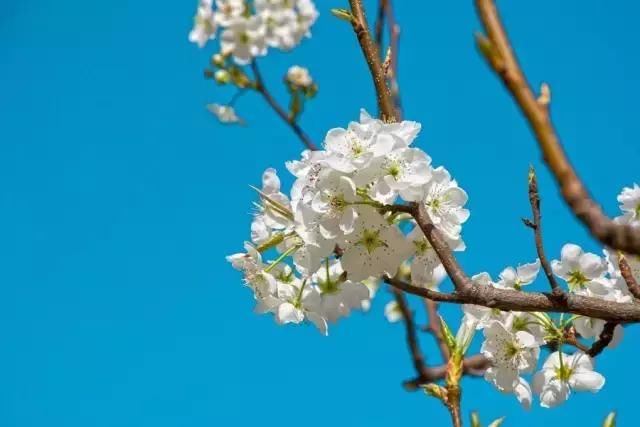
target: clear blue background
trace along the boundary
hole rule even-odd
[[[11,427],[300,425],[328,426],[448,425],[448,415],[436,400],[402,390],[400,382],[413,375],[400,325],[387,324],[381,310],[390,295],[382,289],[370,313],[345,319],[324,338],[310,327],[277,327],[269,317],[252,314],[252,297],[223,256],[240,250],[248,235],[253,194],[247,184],[258,183],[263,169],[297,157],[302,146],[255,94],[242,98],[238,111],[250,122],[247,128],[223,127],[204,109],[206,102],[226,102],[232,93],[201,78],[215,42],[202,51],[186,41],[196,1],[1,1],[0,10],[0,425]],[[600,251],[560,201],[523,119],[475,51],[471,34],[480,27],[470,1],[395,1],[402,35],[400,80],[406,116],[424,124],[418,145],[450,170],[469,193],[472,215],[464,231],[469,250],[460,257],[468,272],[488,271],[495,275],[505,266],[535,258],[531,234],[519,221],[529,213],[525,179],[529,162],[539,166],[548,253],[556,257],[562,244],[571,240]],[[553,88],[553,115],[566,149],[597,200],[612,214],[617,214],[615,195],[638,179],[640,71],[637,18],[640,8],[631,1],[501,1],[501,8],[522,62],[535,85],[547,80]],[[290,55],[275,54],[260,62],[276,95],[286,103],[280,81],[289,64],[307,65],[321,87],[301,122],[317,143],[329,128],[346,125],[362,107],[375,111],[370,79],[350,28],[329,15],[328,8],[346,6],[345,0],[317,0],[321,15],[311,38]],[[576,424],[596,426],[611,409],[619,410],[621,425],[636,426],[637,396],[627,391],[638,381],[635,368],[640,331],[630,327],[621,347],[598,357],[598,369],[608,377],[602,393],[576,395],[561,409],[522,411],[514,397],[501,395],[483,380],[465,380],[464,412],[479,408],[485,421],[507,414],[511,426]],[[439,361],[429,336],[421,336],[429,361]]]

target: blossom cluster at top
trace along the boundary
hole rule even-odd
[[[286,51],[295,47],[306,36],[310,36],[310,28],[318,17],[318,13],[312,0],[215,0],[215,8],[213,0],[199,0],[193,26],[188,39],[203,48],[208,41],[216,37],[218,28],[222,28],[220,39],[221,54],[232,55],[237,64],[245,65],[251,62],[254,57],[266,55],[268,46]]]
[[[380,277],[399,275],[418,287],[437,288],[446,275],[442,264],[421,230],[409,216],[391,208],[394,203],[412,202],[420,205],[453,251],[465,250],[461,234],[462,225],[468,220],[467,195],[443,167],[434,167],[429,156],[412,145],[421,128],[417,122],[385,123],[362,111],[359,122],[328,131],[322,151],[303,151],[301,159],[285,164],[295,179],[288,195],[282,191],[280,179],[273,168],[264,172],[251,230],[251,242],[245,242],[245,251],[228,257],[228,261],[244,274],[244,284],[253,291],[257,313],[272,313],[278,324],[310,322],[326,335],[328,325],[358,309],[368,309]],[[604,384],[604,377],[595,371],[593,359],[583,351],[564,353],[569,339],[597,340],[606,325],[604,321],[581,316],[561,316],[556,320],[546,313],[507,312],[475,305],[464,305],[463,331],[483,330],[484,338],[480,351],[491,361],[484,377],[501,391],[514,394],[526,408],[531,405],[533,392],[539,395],[542,406],[553,407],[565,401],[572,391],[598,391]],[[553,273],[567,284],[568,292],[615,302],[631,302],[632,298],[618,267],[619,253],[606,249],[603,257],[583,251],[578,245],[567,244],[562,248],[560,259],[551,262]],[[537,261],[504,269],[496,282],[486,272],[471,278],[479,286],[491,286],[521,293],[537,279],[541,264]],[[624,214],[615,221],[640,226],[640,187],[624,188],[619,199]],[[542,348],[558,349],[550,353],[530,384],[525,375],[535,373]],[[403,315],[395,302],[387,305],[385,313],[390,321],[399,321]],[[640,258],[626,254],[634,275],[640,281]],[[622,326],[614,329],[613,346],[621,339]]]
[[[421,231],[415,226],[408,233],[399,226],[400,222],[412,223],[405,217],[384,209],[398,199],[423,204],[431,220],[447,239],[452,249],[464,250],[460,229],[470,214],[464,207],[468,197],[443,167],[432,167],[429,156],[411,145],[420,131],[420,124],[411,121],[389,124],[373,118],[363,111],[359,122],[352,122],[346,129],[338,128],[328,131],[324,143],[324,150],[303,152],[301,160],[287,162],[287,168],[295,177],[290,193],[284,194],[275,170],[269,169],[264,172],[262,187],[259,191],[261,201],[251,227],[251,242],[245,244],[246,252],[230,256],[229,261],[244,274],[245,283],[254,291],[258,311],[274,313],[277,323],[299,323],[306,319],[316,325],[323,333],[327,333],[327,322],[332,322],[369,303],[371,282],[385,274],[395,275],[402,263],[410,259],[410,275],[412,283],[418,286],[435,287],[445,276],[444,269]],[[275,259],[268,263],[263,261],[263,256],[273,250]]]

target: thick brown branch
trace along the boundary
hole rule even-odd
[[[619,254],[619,266],[621,274],[626,283],[628,288],[630,292],[635,298],[640,299],[640,286],[637,282],[634,276],[630,266],[628,262],[623,254]]]
[[[569,161],[559,140],[550,117],[548,106],[543,102],[539,102],[518,63],[498,14],[493,0],[475,0],[477,10],[487,35],[478,37],[478,47],[495,73],[499,76],[527,119],[540,147],[545,161],[559,185],[562,196],[575,215],[590,231],[593,236],[607,246],[633,254],[640,254],[640,230],[611,221],[604,213],[598,204],[594,202]]]
[[[318,150],[315,145],[298,124],[294,118],[290,117],[288,113],[282,108],[268,90],[265,84],[255,59],[251,64],[255,79],[255,88],[263,97],[267,103],[276,113],[293,131],[306,147],[308,150]]]
[[[390,93],[389,89],[386,84],[385,76],[377,46],[373,41],[369,32],[363,5],[361,0],[349,0],[353,17],[351,23],[360,45],[362,51],[371,73],[376,92],[379,110],[383,120],[389,122],[396,122],[398,118]]]
[[[615,328],[618,324],[615,322],[607,322],[604,326],[603,330],[600,335],[598,340],[594,342],[590,349],[586,352],[589,356],[594,357],[600,354],[611,342],[613,338]]]
[[[499,309],[503,311],[546,312],[571,313],[621,323],[635,323],[640,322],[640,304],[612,302],[601,299],[573,294],[567,294],[566,300],[560,300],[549,293],[532,293],[472,284],[465,290],[452,293],[443,293],[412,285],[397,279],[386,277],[385,282],[406,292],[436,301],[460,304],[470,304]]]
[[[535,170],[531,166],[529,173],[528,182],[529,180],[528,192],[530,204],[532,209],[533,221],[525,221],[525,223],[528,227],[532,228],[534,232],[535,244],[538,256],[544,272],[554,295],[561,296],[564,294],[557,282],[552,270],[549,262],[545,254],[542,236],[541,214],[540,207],[540,200]]]

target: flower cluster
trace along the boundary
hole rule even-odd
[[[222,28],[220,39],[221,55],[232,56],[237,64],[245,65],[251,62],[254,57],[266,55],[268,46],[286,51],[295,47],[305,37],[310,35],[310,29],[319,15],[312,0],[256,0],[251,2],[244,0],[216,0],[214,6],[214,0],[199,0],[193,26],[188,39],[203,48],[208,41],[215,38],[218,28]]]
[[[299,323],[306,319],[326,334],[328,322],[333,322],[368,303],[372,293],[366,283],[386,275],[395,275],[404,264],[414,285],[435,288],[445,276],[443,267],[420,229],[408,218],[393,211],[393,205],[398,199],[422,204],[430,219],[455,250],[464,250],[460,229],[470,214],[464,207],[468,197],[444,167],[432,167],[430,157],[411,145],[420,131],[420,124],[411,121],[389,124],[373,118],[363,111],[359,122],[350,123],[346,129],[338,128],[328,131],[324,143],[324,150],[303,152],[301,160],[288,162],[286,167],[296,177],[289,195],[282,193],[280,180],[274,169],[267,169],[263,175],[262,188],[258,190],[261,200],[251,226],[251,243],[245,243],[246,252],[229,256],[229,261],[244,274],[244,281],[253,291],[260,312],[273,313],[278,323]],[[273,252],[274,261],[264,263],[263,256]]]
[[[436,289],[446,275],[442,264],[419,226],[397,206],[397,202],[417,204],[454,251],[466,249],[461,235],[462,227],[469,217],[466,194],[444,167],[434,167],[429,156],[412,145],[421,128],[417,122],[386,123],[373,118],[363,111],[359,121],[328,131],[322,151],[303,151],[301,159],[285,163],[294,180],[288,195],[282,192],[280,179],[273,168],[263,173],[261,189],[255,188],[261,199],[251,225],[251,242],[245,243],[245,251],[228,257],[233,266],[243,273],[245,283],[253,292],[258,313],[271,313],[278,324],[310,322],[326,335],[328,326],[355,310],[368,308],[380,277],[399,275],[415,286]],[[581,316],[561,316],[555,319],[545,312],[506,312],[481,306],[464,305],[463,338],[465,351],[471,341],[473,330],[482,330],[484,337],[480,352],[491,362],[484,377],[502,392],[513,393],[525,407],[530,408],[535,393],[544,407],[556,406],[567,400],[572,391],[598,391],[605,383],[604,376],[594,371],[594,361],[580,340],[597,340],[605,328],[604,321]],[[574,244],[565,244],[559,258],[551,262],[552,273],[566,283],[566,292],[623,303],[633,301],[617,264],[622,255],[629,260],[633,274],[640,279],[640,259],[606,249],[604,257],[586,251]],[[495,283],[487,272],[471,278],[477,287],[490,286],[514,292],[522,292],[538,278],[541,262],[537,261],[504,269]],[[623,189],[619,199],[624,214],[616,220],[633,225],[640,224],[640,187]],[[303,69],[293,69],[287,78],[293,86],[304,87],[307,75]],[[402,311],[395,301],[386,305],[385,314],[390,322],[402,320]],[[617,325],[610,346],[615,346],[622,338],[622,327]],[[551,349],[541,368],[537,369],[541,353],[544,349]],[[569,345],[578,348],[573,354],[564,352]]]
[[[576,336],[589,340],[597,340],[605,328],[604,320],[575,315],[566,320],[561,316],[557,323],[547,313],[504,312],[480,306],[467,305],[463,307],[466,318],[474,321],[477,328],[483,330],[485,339],[480,350],[492,362],[484,377],[502,392],[511,393],[527,408],[531,405],[533,392],[539,395],[541,405],[545,407],[557,406],[568,399],[571,391],[597,391],[604,385],[605,379],[601,374],[593,371],[593,359],[580,350],[570,355],[557,350],[548,356],[540,371],[535,374],[531,385],[522,375],[535,372],[542,346],[560,347],[570,338],[574,341]],[[569,243],[563,246],[559,260],[553,260],[551,264],[552,272],[566,283],[568,292],[585,296],[623,303],[633,300],[621,275],[618,263],[620,254],[610,250],[605,250],[605,258],[585,251],[577,245]],[[476,285],[521,291],[522,287],[534,282],[541,264],[537,261],[514,269],[510,267],[502,271],[499,282],[494,283],[486,272],[472,277]],[[636,226],[640,223],[640,189],[637,185],[632,188],[625,188],[618,198],[623,214],[616,221]],[[636,256],[622,254],[628,260],[635,278],[640,279],[640,259]],[[623,329],[617,324],[609,347],[614,347],[621,341]]]

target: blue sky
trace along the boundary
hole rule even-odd
[[[254,94],[244,97],[237,108],[250,124],[247,128],[221,127],[204,108],[205,103],[226,101],[232,93],[200,77],[215,44],[202,51],[186,42],[196,1],[111,2],[3,0],[0,10],[0,323],[0,425],[13,427],[198,426],[301,424],[307,426],[448,424],[448,415],[436,400],[402,390],[399,383],[413,374],[400,325],[387,324],[381,310],[390,295],[382,290],[369,313],[344,320],[323,337],[310,327],[277,327],[269,317],[252,314],[253,300],[223,256],[240,250],[248,232],[253,194],[246,185],[259,182],[262,170],[297,157],[302,146]],[[495,276],[505,266],[535,259],[531,235],[519,220],[530,213],[525,189],[528,163],[539,166],[547,251],[553,258],[567,240],[600,251],[561,202],[522,117],[474,50],[472,34],[479,26],[470,2],[395,2],[401,30],[400,79],[406,117],[424,124],[417,144],[450,170],[470,195],[471,218],[463,230],[469,250],[460,257],[468,272],[490,271]],[[594,195],[614,215],[619,188],[637,181],[640,130],[637,126],[640,65],[637,52],[639,6],[630,2],[540,0],[535,2],[501,2],[501,8],[521,60],[533,82],[550,82],[553,93],[552,114],[567,151]],[[361,108],[376,109],[368,73],[349,27],[330,16],[329,7],[345,7],[346,0],[317,0],[321,15],[311,38],[292,54],[274,54],[262,61],[263,72],[282,101],[281,75],[295,62],[309,67],[321,90],[302,118],[302,125],[318,143],[329,128],[347,125]],[[576,395],[561,409],[522,411],[512,396],[502,396],[483,380],[465,380],[463,410],[479,409],[485,421],[506,414],[510,425],[597,425],[610,410],[619,410],[621,425],[632,425],[638,399],[627,390],[635,381],[625,361],[635,360],[640,331],[628,327],[622,346],[599,357],[596,366],[608,379],[599,395]],[[430,338],[422,337],[428,360],[439,361]],[[455,307],[443,310],[454,320],[458,312]]]

